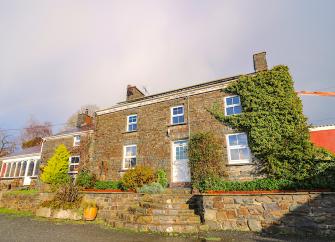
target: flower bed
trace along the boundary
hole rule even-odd
[[[303,189],[301,190],[265,190],[247,191],[233,191],[215,190],[210,190],[205,193],[208,194],[225,194],[230,195],[228,194],[239,195],[249,195],[266,194],[285,193],[307,192],[331,192],[331,190],[329,189],[313,189],[309,190]]]
[[[85,192],[89,192],[102,193],[127,193],[132,192],[130,193],[134,193],[137,191],[132,190],[128,190],[114,189],[85,189],[81,191]]]

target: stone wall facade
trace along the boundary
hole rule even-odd
[[[314,234],[335,236],[335,193],[314,193],[302,192],[300,193],[266,194],[260,195],[223,195],[203,196],[205,211],[206,224],[208,224],[210,228],[215,229],[251,231],[273,232]]]
[[[92,136],[92,132],[88,131],[89,132],[77,132],[73,134],[61,135],[57,136],[49,137],[44,140],[43,147],[41,155],[41,159],[43,163],[44,163],[51,158],[55,151],[55,150],[59,145],[64,144],[70,153],[71,155],[80,157],[80,168],[85,166],[89,159],[92,147],[91,144]],[[79,135],[81,136],[80,145],[78,146],[74,146],[74,135]]]
[[[14,210],[35,212],[36,210],[40,205],[43,201],[50,200],[54,195],[51,193],[46,193],[26,194],[22,194],[14,193],[6,191],[1,191],[0,194],[0,207],[14,209]]]
[[[335,236],[335,193],[297,192],[295,193],[288,193],[245,195],[230,194],[222,195],[160,194],[148,195],[132,193],[116,193],[108,194],[86,193],[84,198],[96,200],[99,208],[97,217],[107,221],[113,227],[127,228],[139,231],[170,232],[195,232],[211,230],[223,230],[250,231],[270,233],[274,232],[287,233],[314,234],[325,236]],[[204,207],[205,224],[201,224],[199,205]]]
[[[174,99],[109,113],[97,116],[95,121],[94,150],[90,169],[97,175],[99,179],[120,179],[124,171],[122,170],[123,154],[123,145],[137,144],[137,164],[149,165],[155,168],[163,168],[167,171],[170,182],[172,182],[172,142],[178,140],[185,140],[189,139],[189,134],[208,131],[213,133],[218,137],[222,144],[223,158],[224,162],[227,163],[226,135],[235,131],[224,125],[214,118],[207,110],[216,102],[224,111],[224,97],[229,95],[219,90],[217,90],[183,98],[178,98]],[[254,178],[256,174],[254,165],[238,166],[229,165],[227,168],[229,179],[236,180],[249,180]],[[185,123],[177,125],[171,125],[171,107],[184,105],[184,113]],[[137,114],[138,121],[137,125],[138,129],[134,132],[126,132],[127,120],[127,115]]]
[[[182,194],[172,190],[170,193],[160,194],[116,193],[107,193],[83,192],[84,199],[96,200],[98,208],[98,218],[104,220],[113,227],[130,229],[138,231],[167,232],[178,232],[187,233],[203,231],[220,230],[251,231],[270,233],[274,232],[289,233],[311,234],[325,236],[335,236],[335,192],[322,192],[268,193],[253,195],[234,194],[214,195],[204,194],[200,195]],[[35,211],[43,201],[52,199],[53,193],[42,193],[29,195],[15,194],[8,192],[0,192],[0,206],[20,210]],[[201,214],[203,210],[205,220],[201,225]]]

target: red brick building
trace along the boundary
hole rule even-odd
[[[325,126],[322,126],[310,128],[310,138],[311,140],[316,146],[324,148],[329,151],[335,154],[335,125],[329,125]]]

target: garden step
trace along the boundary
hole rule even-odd
[[[181,224],[198,224],[200,223],[200,219],[198,216],[194,215],[193,216],[185,215],[174,216],[170,215],[162,215],[158,216],[148,215],[142,215],[125,213],[121,213],[116,216],[121,220],[127,222],[142,224],[172,224],[176,223]]]
[[[136,214],[153,215],[175,215],[173,216],[180,215],[188,215],[190,216],[194,214],[194,210],[186,209],[168,209],[164,208],[164,209],[159,208],[137,207],[129,207],[127,211],[132,214]]]
[[[179,194],[177,195],[182,194],[180,195],[186,194],[184,195],[189,194],[191,194],[191,190],[192,192],[191,188],[169,188],[165,189],[165,190],[163,194],[167,194],[171,195],[172,194],[174,195]]]
[[[157,202],[153,203],[146,202],[142,202],[141,204],[140,202],[140,207],[144,208],[161,209],[170,209],[174,210],[176,209],[185,210],[189,210],[190,208],[190,204],[182,203],[161,203]]]
[[[193,202],[192,200],[193,196],[191,195],[177,195],[173,196],[166,194],[162,194],[158,195],[145,195],[139,199],[141,200],[139,201],[146,202],[153,202],[170,203],[182,203]]]
[[[134,231],[149,232],[165,232],[169,233],[173,232],[182,233],[180,232],[187,233],[196,233],[200,231],[205,231],[209,230],[207,225],[195,224],[180,224],[176,223],[172,224],[146,224],[130,223],[118,220],[110,220],[108,221],[107,221],[109,225],[115,228],[124,228],[129,229]]]

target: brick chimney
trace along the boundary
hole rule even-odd
[[[145,96],[136,86],[128,85],[127,88],[127,99],[125,100],[130,101],[135,100],[141,98]]]
[[[88,113],[88,108],[87,110],[86,108],[85,113],[79,113],[78,115],[76,127],[79,128],[89,127],[92,126],[93,122],[93,117],[89,116]]]
[[[266,52],[259,52],[261,53],[257,53],[253,55],[254,68],[255,72],[264,71],[266,71],[268,69],[267,67]]]

